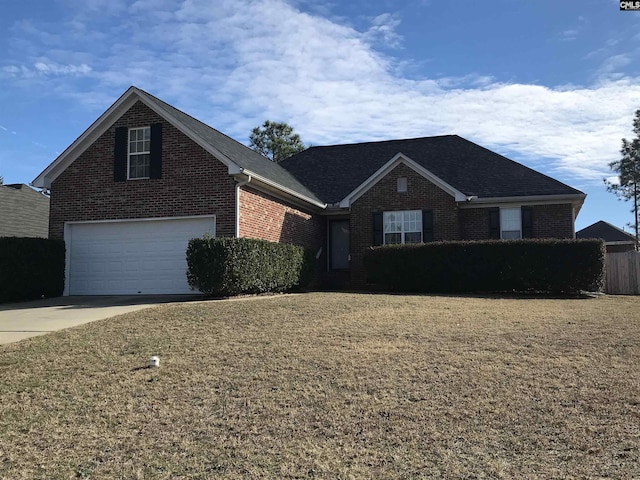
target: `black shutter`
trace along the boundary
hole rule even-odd
[[[150,128],[151,141],[150,142],[150,179],[160,179],[162,176],[162,124],[153,124]]]
[[[432,242],[434,238],[433,223],[433,210],[423,210],[422,213],[423,240],[424,243],[428,242]]]
[[[114,175],[114,181],[118,182],[121,181],[125,181],[127,177],[128,131],[128,127],[116,127],[115,132],[114,159],[114,167],[113,171]]]
[[[522,234],[522,238],[533,238],[533,207],[523,206],[521,209]]]
[[[383,245],[383,212],[373,212],[373,246]]]
[[[488,208],[489,222],[489,239],[501,239],[500,230],[500,212],[499,208],[495,207],[495,208]]]

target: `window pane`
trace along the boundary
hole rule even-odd
[[[130,130],[129,133],[129,139],[130,141],[134,141],[136,138],[136,131],[134,130]]]
[[[385,239],[384,243],[387,244],[397,244],[401,243],[401,234],[399,233],[386,233],[385,235]]]
[[[501,237],[503,239],[520,239],[521,237],[521,233],[519,230],[505,231],[503,229]]]
[[[134,155],[130,156],[129,173],[129,179],[144,178],[148,178],[150,175],[150,157],[147,153],[142,155]]]
[[[517,239],[521,238],[521,208],[500,208],[500,218],[501,238],[506,239]]]
[[[420,232],[410,232],[405,234],[405,243],[421,243],[422,241],[422,233]]]
[[[147,140],[143,142],[143,151],[148,152],[150,151],[150,142],[151,141]]]
[[[144,140],[149,140],[150,138],[150,128],[144,128],[143,132],[144,134],[143,136]]]

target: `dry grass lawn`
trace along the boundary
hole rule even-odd
[[[217,301],[163,306],[0,347],[0,479],[79,478],[113,479],[244,478],[408,479],[427,478],[600,478],[623,479],[640,478],[640,297],[606,297],[570,300],[316,293],[225,302]],[[142,368],[152,354],[161,356],[160,369]]]

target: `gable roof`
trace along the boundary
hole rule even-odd
[[[279,163],[327,204],[334,204],[342,201],[370,178],[392,159],[399,154],[411,160],[428,172],[467,197],[477,197],[481,199],[495,199],[516,197],[561,196],[575,196],[577,200],[585,196],[582,192],[456,135],[441,136],[318,147],[312,147]]]
[[[601,220],[576,232],[576,238],[586,239],[589,238],[597,238],[602,239],[607,243],[628,243],[635,244],[635,236],[607,222]]]
[[[24,184],[11,184],[9,185],[0,185],[0,237],[6,236],[17,237],[48,237],[49,215],[49,198]]]
[[[123,114],[137,101],[141,101],[147,106],[227,166],[229,174],[243,173],[280,191],[284,192],[321,208],[325,206],[319,198],[289,172],[280,166],[246,146],[135,86],[132,86],[31,183],[36,187],[49,188],[52,182],[59,175]]]

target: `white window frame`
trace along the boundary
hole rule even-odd
[[[143,127],[129,128],[127,136],[127,180],[142,180],[150,178],[151,162],[151,154],[150,150],[151,136],[150,126],[145,126]],[[141,156],[142,155],[147,155],[149,159],[148,172],[148,176],[132,177],[131,174],[131,161],[133,157]],[[144,132],[142,140],[131,140],[131,133],[134,132],[144,131],[148,131],[148,140],[144,140]],[[136,147],[136,152],[132,152],[132,144],[135,143],[137,147],[141,142],[144,146],[144,141],[148,141],[149,145],[148,151],[144,149],[140,152]]]
[[[387,211],[383,212],[383,244],[406,244],[406,234],[419,233],[420,238],[419,242],[411,241],[407,243],[422,243],[424,240],[423,235],[422,214],[422,210],[407,210],[403,211]],[[387,242],[387,234],[400,234],[400,242]],[[401,219],[397,218],[401,215]],[[413,220],[411,217],[413,214]]]
[[[500,207],[500,238],[502,239],[511,240],[522,239],[522,220],[521,207],[510,207],[506,208]],[[513,235],[517,232],[517,237]],[[505,235],[509,233],[512,235]],[[517,229],[515,228],[517,223]],[[509,227],[509,230],[505,229]]]

